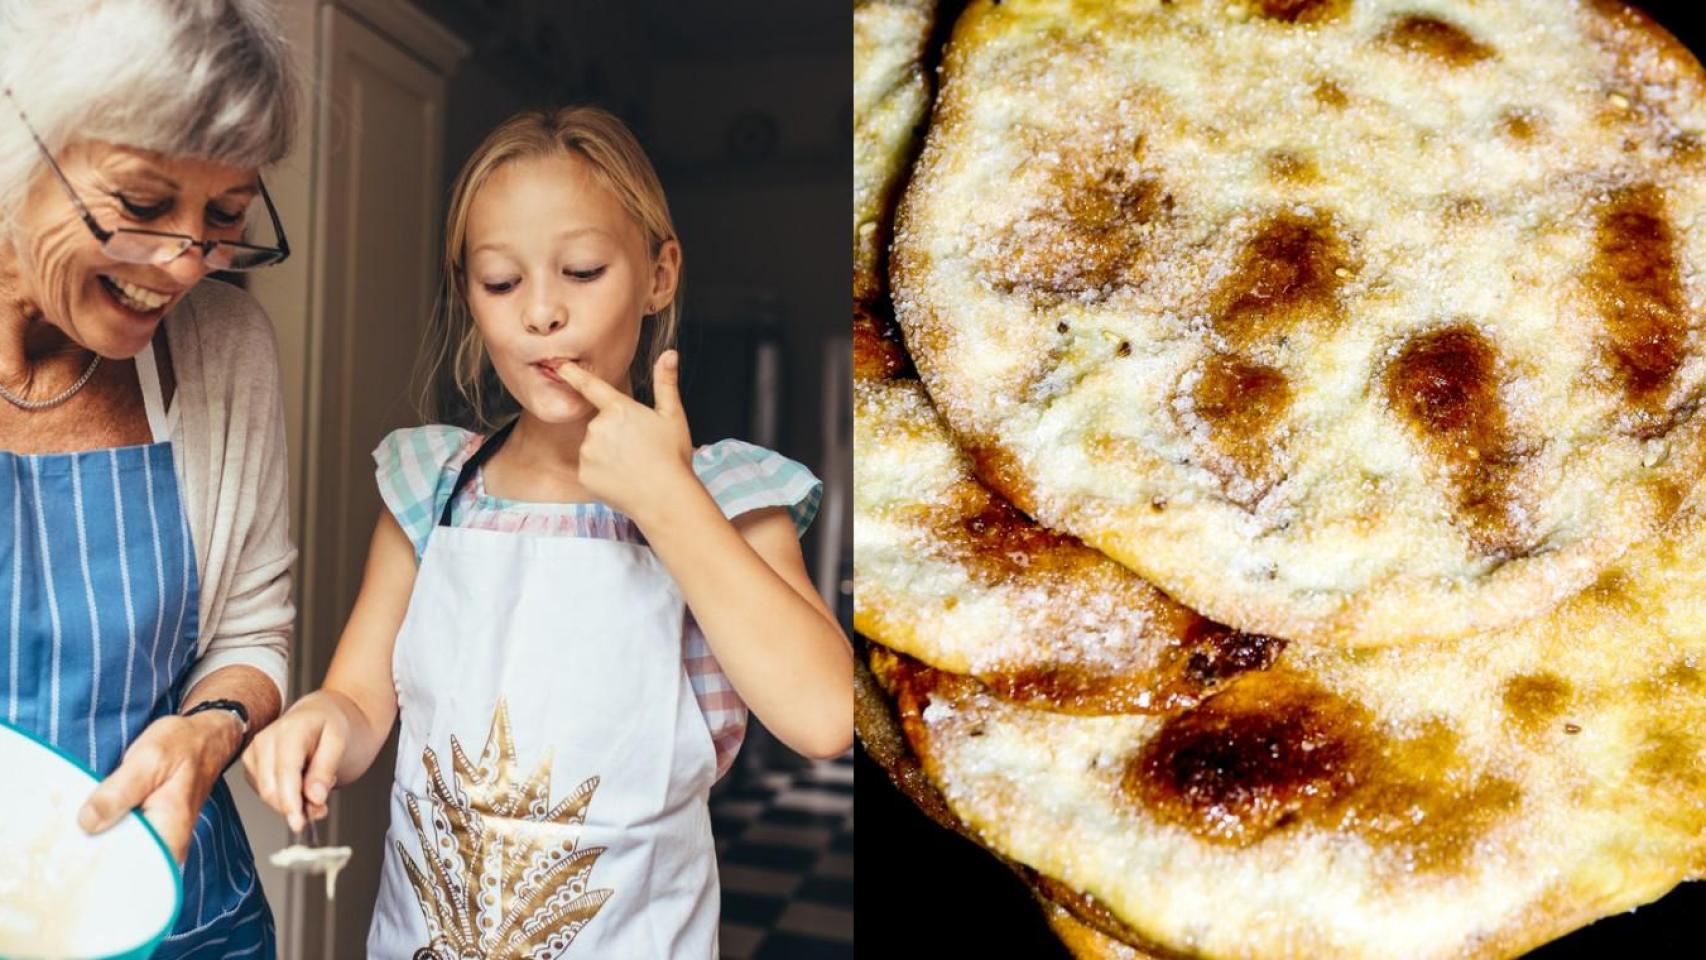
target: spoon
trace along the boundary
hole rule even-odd
[[[300,843],[300,833],[293,833],[294,844],[270,855],[268,859],[273,866],[289,871],[307,874],[322,873],[326,875],[326,887],[328,900],[334,899],[337,874],[346,866],[352,854],[352,849],[346,846],[320,847],[313,818],[308,818],[306,831],[309,843],[306,847]]]

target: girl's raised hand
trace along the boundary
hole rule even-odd
[[[690,431],[679,393],[679,354],[673,349],[660,354],[653,371],[654,407],[647,407],[583,368],[566,361],[555,372],[598,411],[588,426],[579,457],[579,481],[596,497],[644,526],[655,510],[677,498],[684,482],[699,483],[691,468],[692,446]]]

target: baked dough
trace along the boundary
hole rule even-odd
[[[1552,614],[1475,644],[1414,645],[1345,652],[1293,647],[1273,669],[1248,675],[1199,706],[1170,716],[1081,717],[1020,707],[995,697],[977,683],[873,647],[872,670],[894,698],[908,744],[957,823],[994,851],[1102,904],[1139,941],[1198,958],[1506,957],[1517,954],[1603,916],[1629,910],[1706,870],[1706,518],[1691,508],[1661,539],[1642,545]]]
[[[1046,527],[1079,536],[1202,614],[1245,631],[1345,647],[1467,637],[1536,617],[1582,589],[1674,512],[1702,465],[1700,314],[1706,309],[1706,115],[1700,64],[1646,17],[1613,2],[1417,0],[978,0],[955,26],[929,133],[898,214],[891,271],[895,311],[926,388],[984,481]]]

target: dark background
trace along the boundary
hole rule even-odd
[[[981,848],[933,824],[892,787],[883,771],[860,751],[856,777],[858,811],[862,826],[857,843],[857,943],[866,956],[886,958],[944,957],[989,957],[1070,960],[1070,956],[1048,928],[1034,899],[1014,874]],[[1526,955],[1533,960],[1603,960],[1610,957],[1698,957],[1706,954],[1706,883],[1690,883],[1638,911],[1607,918]],[[1699,56],[1706,55],[1706,32],[1700,0],[1635,3],[1655,17]]]

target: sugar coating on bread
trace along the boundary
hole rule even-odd
[[[1082,538],[1205,615],[1247,631],[1344,646],[1465,637],[1531,619],[1576,593],[1674,512],[1702,467],[1701,263],[1706,263],[1706,112],[1699,64],[1646,18],[1616,4],[1534,0],[1501,3],[1328,0],[1010,1],[973,4],[950,42],[930,134],[901,207],[891,270],[895,310],[930,397],[990,485],[1044,525]]]

